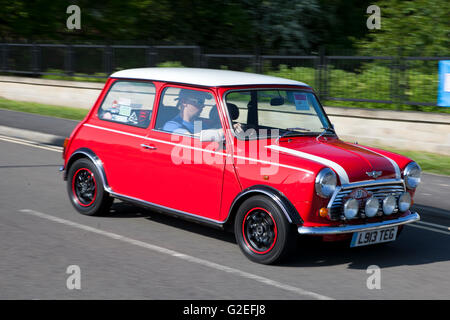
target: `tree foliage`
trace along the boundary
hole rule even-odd
[[[450,7],[447,0],[383,0],[375,3],[381,8],[381,30],[374,29],[370,31],[365,39],[357,41],[357,46],[362,54],[390,55],[419,56],[429,56],[448,55],[450,46]]]
[[[448,54],[449,42],[449,11],[448,0],[384,0],[380,1],[368,0],[163,0],[113,0],[103,1],[81,0],[62,1],[48,0],[0,0],[0,36],[3,41],[80,42],[110,43],[195,44],[213,51],[225,52],[230,51],[270,53],[310,53],[325,45],[330,53],[337,49],[349,54],[354,53],[355,43],[361,53],[378,54],[397,54],[400,46],[405,54],[425,54],[429,55]],[[371,4],[378,4],[381,8],[382,30],[368,30],[366,26],[366,9]],[[81,30],[70,30],[66,29],[67,7],[76,3],[81,9]]]

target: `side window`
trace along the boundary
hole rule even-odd
[[[196,134],[205,129],[221,129],[221,124],[214,97],[211,93],[197,90],[169,87],[164,89],[160,101],[156,122],[155,129],[168,132],[180,134]]]
[[[129,81],[123,81],[119,80],[112,85],[98,112],[98,116],[100,119],[119,123],[143,128],[147,128],[150,122],[155,96],[155,86],[151,83],[147,82]]]

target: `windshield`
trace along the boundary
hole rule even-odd
[[[234,132],[237,137],[242,139],[287,136],[312,135],[316,136],[324,132],[324,128],[330,128],[331,126],[314,94],[310,92],[298,90],[279,89],[279,90],[269,89],[271,90],[258,90],[236,91],[229,92],[225,98],[231,120],[233,123]],[[239,130],[235,130],[238,126]]]

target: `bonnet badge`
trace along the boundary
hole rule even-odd
[[[382,171],[372,171],[370,172],[366,172],[366,174],[370,177],[374,178],[375,179],[380,176],[382,175]]]

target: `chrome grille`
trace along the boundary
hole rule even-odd
[[[381,202],[386,196],[390,195],[394,195],[397,200],[400,196],[406,189],[401,181],[397,181],[397,182],[389,184],[381,184],[373,185],[369,184],[365,185],[357,184],[354,186],[350,185],[344,186],[338,190],[336,196],[331,199],[328,207],[330,210],[330,217],[335,220],[336,219],[340,219],[343,212],[343,199],[353,191],[358,188],[366,189],[369,192],[380,201],[380,205],[381,207]],[[360,208],[359,215],[364,214],[364,208]],[[397,212],[398,208],[393,212]]]

